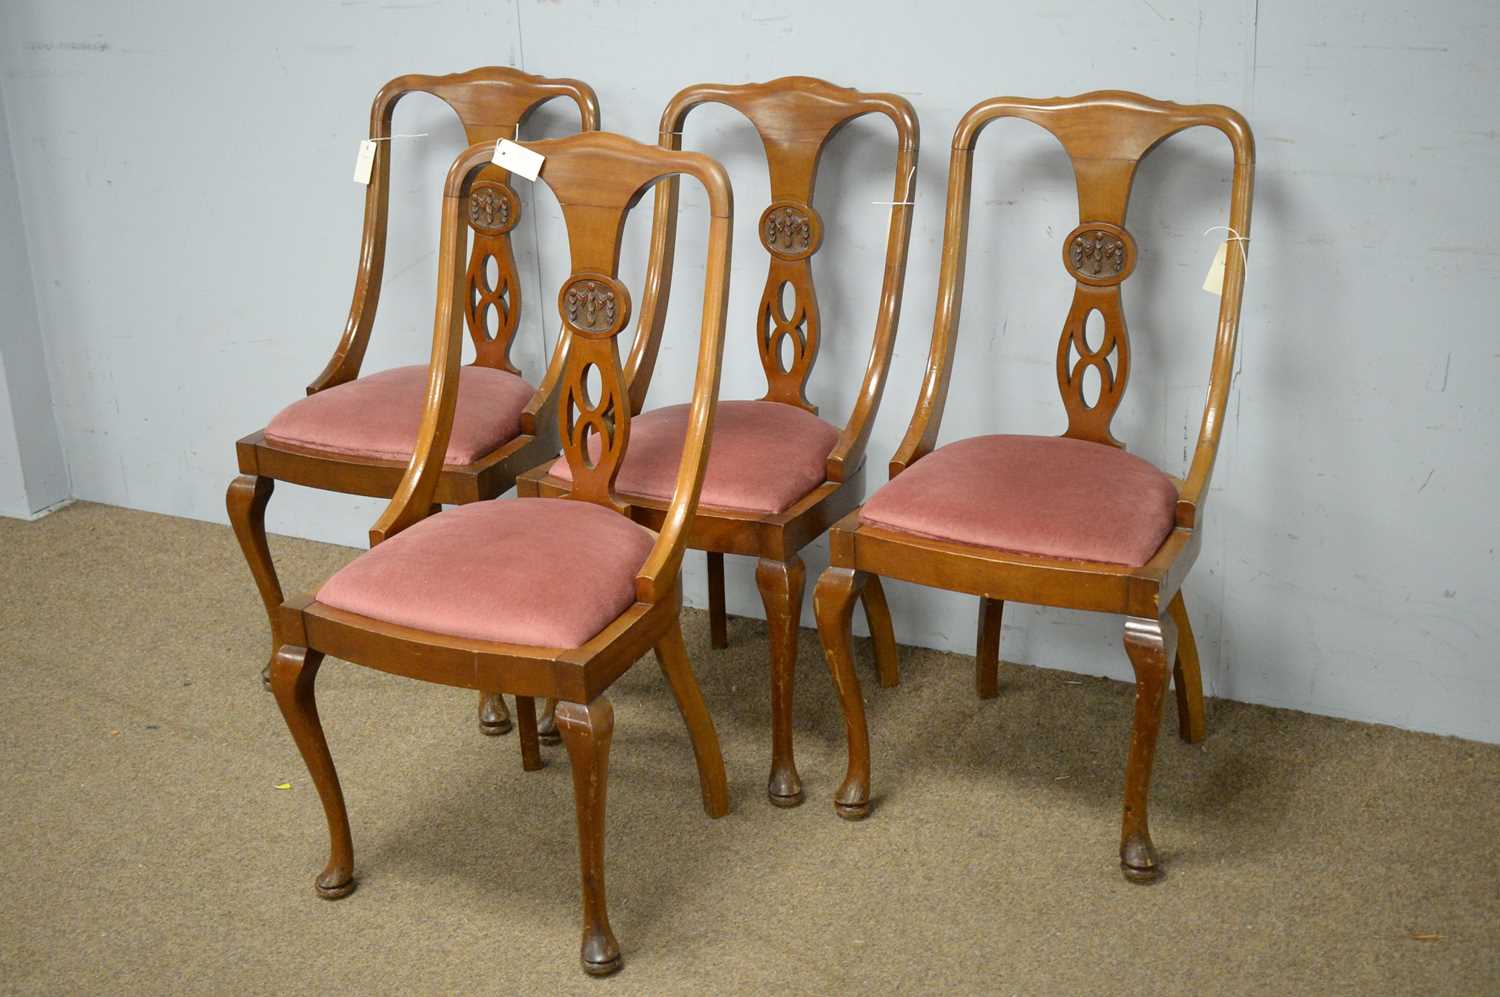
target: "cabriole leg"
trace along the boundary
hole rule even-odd
[[[270,688],[271,662],[281,644],[278,623],[278,613],[283,600],[283,594],[269,550],[265,528],[265,511],[274,488],[274,478],[242,474],[232,480],[226,493],[226,504],[229,520],[251,571],[266,610],[271,630],[271,655],[260,676],[265,687]]]
[[[771,772],[768,782],[768,798],[778,807],[795,807],[803,801],[800,778],[795,765],[793,745],[793,702],[798,634],[805,579],[805,567],[800,557],[794,555],[786,562],[763,558],[757,564],[756,579],[764,604],[770,636],[771,666],[772,756]]]
[[[1170,663],[1176,652],[1177,636],[1175,624],[1169,614],[1158,620],[1132,617],[1126,619],[1124,643],[1136,676],[1135,708],[1127,763],[1120,851],[1122,869],[1127,879],[1140,883],[1150,883],[1160,877],[1159,861],[1149,831],[1148,802],[1151,773]]]
[[[317,893],[325,899],[340,899],[353,891],[352,840],[345,804],[337,775],[319,719],[314,692],[315,679],[324,657],[322,653],[295,646],[282,646],[273,659],[271,666],[271,687],[286,722],[322,801],[330,835],[330,857],[324,871],[314,880]]]
[[[607,699],[601,697],[586,705],[568,702],[559,703],[554,714],[570,759],[575,795],[581,870],[583,927],[580,957],[584,971],[590,975],[603,976],[617,971],[622,963],[619,947],[608,922],[604,878],[604,823],[608,756],[613,730],[613,710]]]
[[[868,815],[870,794],[870,753],[868,732],[861,690],[853,665],[852,640],[852,613],[855,600],[870,576],[847,568],[829,567],[821,574],[815,590],[814,605],[820,635],[828,665],[841,702],[848,740],[848,765],[845,777],[835,796],[835,809],[839,816],[848,819],[860,819]]]

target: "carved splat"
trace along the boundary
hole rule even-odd
[[[1121,447],[1122,443],[1113,436],[1110,427],[1115,412],[1122,400],[1130,369],[1130,347],[1118,286],[1099,288],[1079,284],[1059,342],[1057,358],[1057,380],[1069,421],[1066,436]],[[1086,333],[1089,315],[1098,310],[1104,322],[1104,333],[1097,347],[1089,346]],[[1091,404],[1085,394],[1085,374],[1091,368],[1098,372],[1100,388],[1098,396]]]
[[[800,260],[811,256],[820,246],[823,232],[821,219],[811,206],[795,201],[778,201],[769,206],[762,215],[760,222],[760,235],[763,245],[773,256],[787,260]]]
[[[1074,299],[1059,341],[1057,359],[1057,382],[1070,421],[1065,436],[1121,447],[1122,443],[1113,436],[1110,426],[1128,381],[1130,358],[1128,333],[1121,300],[1120,285],[1133,271],[1137,257],[1134,240],[1123,227],[1107,222],[1083,222],[1063,239],[1063,264],[1077,282]],[[1097,346],[1090,346],[1086,335],[1089,316],[1097,311],[1103,320],[1104,332]],[[1092,368],[1099,377],[1099,395],[1090,402],[1085,390],[1085,375]]]
[[[569,340],[562,379],[564,399],[559,413],[564,451],[574,481],[572,496],[624,511],[628,508],[613,497],[613,484],[626,450],[629,434],[629,399],[616,338],[630,319],[631,303],[628,289],[614,277],[596,272],[575,273],[559,290],[558,305]],[[596,374],[598,387],[589,387]]]
[[[476,364],[520,374],[520,370],[511,363],[509,355],[521,314],[521,288],[509,235],[520,219],[521,207],[504,171],[497,170],[492,174],[488,172],[473,184],[469,197],[467,221],[474,237],[466,276],[467,286],[465,317],[467,327],[476,350]],[[492,281],[488,270],[493,260],[497,277]]]
[[[566,284],[560,294],[560,308],[568,328],[585,335],[612,335],[622,329],[630,311],[628,290],[617,280],[601,275],[575,277]]]
[[[806,379],[816,357],[822,324],[808,259],[789,260],[773,255],[764,292],[759,306],[757,346],[768,381],[768,399],[793,404],[815,413],[818,409],[805,396]],[[790,364],[783,357],[784,344],[790,342]]]
[[[1065,267],[1076,280],[1094,286],[1108,286],[1123,282],[1133,271],[1136,259],[1135,241],[1123,227],[1105,222],[1085,222],[1068,234],[1063,243],[1063,259]]]
[[[469,224],[474,231],[488,235],[502,235],[512,230],[519,221],[521,209],[518,198],[507,183],[494,180],[482,180],[475,183],[471,191],[469,205]]]

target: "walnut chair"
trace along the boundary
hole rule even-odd
[[[540,175],[563,207],[573,269],[557,295],[565,326],[547,374],[559,387],[558,432],[577,485],[569,498],[495,499],[432,514],[453,433],[460,385],[460,322],[469,294],[461,268],[468,212],[493,151],[486,142],[469,148],[452,166],[445,186],[433,354],[419,441],[395,496],[371,532],[372,548],[327,580],[316,595],[292,599],[280,607],[281,646],[272,662],[271,686],[322,799],[332,840],[330,861],[315,881],[319,895],[337,899],[353,890],[352,847],[346,810],[314,701],[314,678],[325,655],[430,682],[515,694],[523,739],[535,748],[535,696],[557,698],[556,718],[572,764],[582,869],[584,970],[599,976],[620,968],[620,950],[607,921],[603,868],[603,822],[613,717],[605,690],[652,647],[690,731],[706,812],[717,818],[728,811],[728,792],[718,740],[691,668],[680,627],[680,563],[705,472],[722,356],[732,217],[732,190],[723,168],[702,154],[666,150],[600,131],[531,143],[546,158]],[[630,521],[611,489],[630,442],[632,420],[616,336],[630,319],[630,293],[616,277],[624,218],[646,189],[662,177],[680,173],[700,180],[711,206],[700,347],[687,436],[668,511],[658,533]],[[540,768],[540,756],[523,752],[523,768]]]
[[[763,399],[720,403],[715,424],[715,441],[700,504],[688,534],[688,546],[708,552],[711,646],[727,647],[723,557],[726,553],[758,557],[756,575],[771,635],[772,761],[767,793],[773,804],[790,808],[803,800],[793,754],[792,703],[805,568],[798,553],[862,498],[864,452],[882,394],[897,327],[907,257],[918,146],[918,122],[910,103],[898,95],[861,92],[807,77],[789,77],[761,84],[692,86],[675,95],[661,117],[660,145],[677,150],[688,111],[704,103],[718,102],[744,113],[760,135],[767,155],[772,202],[760,215],[757,230],[770,258],[769,273],[755,319],[757,345],[769,387]],[[871,112],[888,116],[896,128],[895,178],[880,299],[870,357],[850,420],[841,430],[820,418],[804,392],[823,332],[810,261],[823,242],[823,222],[811,203],[819,161],[830,139],[848,122]],[[637,522],[657,529],[669,513],[675,470],[691,414],[683,404],[641,412],[659,349],[665,308],[642,317],[626,368],[635,433],[631,454],[619,473],[618,491]],[[674,191],[658,191],[647,285],[656,300],[666,303],[676,223]],[[896,653],[889,612],[877,582],[864,588],[864,605],[875,640],[882,684],[897,684]],[[561,495],[577,489],[568,461],[522,474],[517,487],[522,494]],[[783,361],[784,345],[790,344],[790,363]]]
[[[487,67],[445,76],[406,75],[388,82],[376,96],[371,110],[370,135],[378,148],[367,193],[355,292],[343,336],[323,372],[307,388],[308,397],[281,410],[266,427],[237,441],[239,473],[227,490],[228,515],[270,617],[273,653],[283,640],[276,623],[283,592],[266,541],[265,510],[277,480],[329,491],[388,498],[394,493],[415,447],[427,381],[426,365],[407,366],[360,376],[379,298],[384,265],[390,188],[390,138],[395,104],[408,93],[424,92],[440,98],[457,113],[470,144],[514,137],[531,112],[554,97],[570,97],[578,106],[583,131],[599,128],[599,105],[592,87],[573,79],[547,79],[504,67]],[[493,166],[480,177],[468,202],[474,243],[466,274],[464,318],[475,346],[475,361],[461,372],[462,395],[434,501],[455,505],[494,497],[512,488],[516,473],[558,453],[550,418],[539,418],[544,400],[508,357],[521,315],[521,288],[509,235],[520,220],[521,207],[506,170]],[[488,734],[504,734],[512,728],[505,701],[495,694],[480,696],[480,727]],[[499,275],[492,283],[487,270],[492,260]],[[269,662],[262,677],[269,683]]]
[[[1175,679],[1180,736],[1192,743],[1204,737],[1204,709],[1197,654],[1180,587],[1202,544],[1203,511],[1229,393],[1245,273],[1242,240],[1228,254],[1212,366],[1200,436],[1185,480],[1174,479],[1125,450],[1109,429],[1129,376],[1130,353],[1120,289],[1138,259],[1135,238],[1123,227],[1132,181],[1140,159],[1169,136],[1196,125],[1219,129],[1228,138],[1234,158],[1228,225],[1238,239],[1248,241],[1254,152],[1251,131],[1238,112],[1216,105],[1185,106],[1114,91],[1043,100],[996,98],[977,104],[960,121],[953,141],[937,310],[928,364],[914,417],[890,468],[891,482],[830,530],[831,564],[816,584],[815,611],[827,659],[841,699],[849,742],[848,772],[834,799],[838,814],[854,820],[868,814],[871,760],[864,707],[851,660],[850,617],[855,596],[883,576],[980,596],[976,682],[980,698],[996,697],[1002,608],[1005,600],[1125,615],[1124,645],[1136,675],[1137,691],[1126,773],[1120,856],[1125,876],[1135,882],[1152,881],[1161,870],[1146,821],[1149,778],[1169,673]],[[975,141],[986,124],[1002,116],[1029,120],[1055,135],[1071,159],[1077,180],[1080,222],[1061,242],[1062,264],[1077,283],[1057,350],[1057,380],[1069,424],[1062,437],[983,436],[935,446],[951,376],[963,288]],[[1105,322],[1101,344],[1090,346],[1084,324],[1096,310]],[[1091,404],[1082,386],[1089,367],[1100,375],[1101,391]]]

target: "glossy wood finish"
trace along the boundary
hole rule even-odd
[[[339,899],[354,891],[352,837],[342,792],[319,718],[315,699],[314,684],[325,655],[304,647],[283,646],[273,658],[271,669],[271,688],[320,796],[328,823],[331,845],[329,862],[315,881],[316,892],[325,899]]]
[[[728,645],[723,596],[723,554],[757,557],[757,577],[771,633],[772,757],[767,796],[778,806],[796,806],[803,798],[793,753],[792,702],[804,571],[797,553],[855,506],[863,493],[864,452],[884,387],[899,316],[909,242],[919,134],[911,103],[895,94],[865,93],[806,77],[789,77],[764,83],[741,85],[701,84],[682,90],[669,103],[661,118],[660,145],[679,150],[688,112],[705,103],[720,103],[740,111],[758,132],[766,152],[772,203],[759,215],[758,230],[770,261],[765,286],[754,320],[757,347],[767,381],[765,399],[817,412],[804,391],[824,333],[813,280],[812,259],[822,245],[822,224],[812,203],[819,164],[829,141],[850,121],[870,113],[889,117],[897,133],[894,180],[881,292],[870,356],[852,413],[826,463],[827,480],[784,512],[764,515],[701,505],[687,535],[690,547],[708,552],[711,646]],[[641,411],[660,348],[677,224],[675,189],[665,184],[658,189],[642,314],[624,375],[633,413]],[[522,475],[517,490],[532,495],[576,494],[581,486],[553,476],[545,466]],[[658,529],[666,512],[665,504],[640,495],[620,495],[636,521]],[[883,684],[898,681],[894,638],[876,642]],[[889,614],[882,602],[865,605],[873,631],[890,636]],[[796,303],[782,307],[784,284]],[[782,361],[783,342],[789,342],[790,364]]]
[[[976,641],[976,695],[981,699],[995,698],[999,695],[998,671],[1003,609],[1003,601],[981,596],[978,629]]]
[[[369,136],[377,141],[371,180],[366,189],[364,219],[354,295],[342,337],[323,371],[307,386],[308,395],[357,379],[376,315],[384,268],[391,180],[391,131],[395,106],[405,96],[419,91],[439,98],[455,111],[471,144],[513,137],[538,106],[560,96],[577,104],[582,131],[596,130],[600,123],[598,101],[591,87],[575,79],[548,79],[505,67],[485,67],[445,76],[405,75],[390,81],[380,90],[371,107]],[[262,429],[241,439],[236,445],[240,475],[231,484],[227,500],[229,517],[266,606],[271,624],[273,651],[281,642],[274,610],[281,602],[279,581],[266,543],[264,517],[274,479],[323,490],[387,498],[396,492],[407,462],[354,457],[292,447],[267,440]],[[508,357],[521,311],[520,285],[509,237],[521,214],[507,171],[490,165],[475,182],[481,193],[466,216],[474,241],[462,284],[465,321],[476,350],[475,364],[519,373]],[[513,487],[516,474],[558,450],[550,411],[555,402],[550,392],[538,391],[523,415],[521,434],[471,464],[445,467],[432,501],[457,504],[496,497]],[[479,701],[480,729],[489,734],[506,733],[512,725],[504,701],[490,694]],[[492,285],[487,270],[493,259],[499,275]]]
[[[1146,822],[1149,781],[1169,665],[1177,682],[1180,734],[1191,743],[1204,737],[1204,710],[1197,655],[1180,587],[1202,543],[1202,512],[1227,405],[1245,276],[1245,254],[1231,250],[1227,262],[1204,416],[1188,475],[1179,485],[1174,528],[1151,560],[1139,567],[1059,560],[929,539],[865,524],[856,509],[830,530],[830,566],[815,586],[815,605],[826,657],[843,706],[849,738],[849,769],[834,801],[841,816],[863,817],[870,806],[870,755],[863,700],[852,664],[850,622],[853,600],[880,575],[979,596],[981,601],[976,660],[976,688],[981,697],[997,696],[1000,626],[1004,601],[1013,601],[1126,615],[1125,644],[1137,677],[1137,698],[1127,769],[1120,852],[1123,871],[1131,880],[1150,881],[1161,871]],[[889,469],[893,478],[935,448],[954,362],[965,269],[975,142],[986,124],[1004,116],[1030,120],[1059,138],[1072,163],[1077,181],[1080,225],[1063,239],[1062,264],[1075,279],[1074,296],[1059,339],[1057,380],[1069,423],[1065,436],[1120,447],[1109,428],[1128,379],[1130,355],[1120,288],[1135,266],[1137,246],[1124,226],[1131,185],[1140,160],[1163,140],[1187,128],[1206,126],[1227,137],[1233,156],[1228,225],[1239,238],[1249,238],[1254,152],[1251,130],[1237,111],[1217,105],[1183,106],[1116,90],[1048,100],[996,98],[974,106],[958,124],[952,147],[937,310],[929,359],[915,414]],[[1099,310],[1107,326],[1102,344],[1092,349],[1083,338],[1083,326],[1090,311]],[[1093,406],[1084,403],[1080,381],[1089,366],[1098,369],[1104,387]]]
[[[654,647],[690,734],[707,813],[716,818],[728,811],[727,785],[718,740],[692,673],[680,632],[680,564],[703,476],[720,380],[733,203],[728,178],[720,166],[706,156],[643,145],[618,135],[588,132],[529,144],[546,158],[540,175],[563,208],[574,268],[563,291],[581,278],[616,277],[620,238],[627,211],[663,176],[687,175],[703,185],[710,211],[699,356],[693,390],[690,426],[674,494],[655,543],[635,579],[636,602],[580,648],[561,649],[476,641],[397,626],[324,606],[308,595],[287,600],[279,609],[278,695],[314,779],[319,781],[331,828],[344,819],[335,775],[317,724],[310,679],[295,682],[281,662],[332,656],[388,672],[460,687],[516,695],[525,768],[541,764],[535,748],[535,697],[559,699],[555,718],[572,760],[579,833],[584,928],[580,959],[589,974],[609,973],[620,966],[620,952],[606,915],[603,863],[605,785],[613,718],[603,693],[643,654]],[[455,411],[462,338],[465,224],[471,193],[490,158],[492,146],[480,143],[459,156],[446,181],[439,252],[439,292],[426,404],[415,454],[391,502],[371,531],[372,543],[381,542],[432,513]],[[577,395],[585,364],[600,364],[605,383],[620,384],[618,353],[579,346],[584,341],[602,342],[619,333],[593,330],[587,317],[568,315],[566,294],[559,297],[566,321],[543,390],[560,393],[559,434],[571,459],[581,453],[580,427],[593,410],[622,451],[628,441],[629,407],[618,397],[603,411]],[[332,869],[351,870],[351,853],[335,829]],[[577,500],[618,507],[605,481]],[[287,688],[307,689],[292,711]],[[607,477],[605,464],[585,470]]]

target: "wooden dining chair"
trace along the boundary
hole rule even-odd
[[[531,112],[556,96],[576,102],[583,131],[599,128],[599,107],[593,88],[575,79],[547,79],[506,67],[486,67],[444,76],[408,75],[390,80],[375,97],[369,128],[377,149],[367,192],[355,291],[343,336],[322,373],[306,388],[308,397],[283,408],[266,427],[237,441],[239,474],[227,488],[228,515],[270,618],[273,654],[282,641],[276,624],[283,593],[266,540],[265,512],[277,479],[327,491],[386,498],[394,494],[415,446],[427,380],[426,365],[407,366],[360,376],[380,294],[387,234],[391,163],[390,138],[395,105],[408,93],[421,92],[438,97],[457,113],[470,144],[514,137]],[[542,399],[508,358],[521,314],[521,286],[509,237],[522,213],[507,170],[492,166],[476,181],[466,220],[475,237],[465,276],[463,315],[475,348],[475,360],[461,372],[462,396],[434,502],[460,504],[494,497],[512,488],[516,473],[558,453],[553,426],[536,418]],[[480,728],[488,734],[506,734],[512,724],[503,698],[489,694],[480,696]],[[269,662],[261,675],[269,682]]]
[[[756,85],[695,84],[672,97],[661,118],[660,145],[677,150],[689,110],[709,102],[724,104],[747,116],[763,142],[768,162],[772,203],[760,214],[757,231],[769,257],[769,272],[753,325],[769,389],[761,400],[725,401],[718,406],[714,446],[700,504],[688,534],[688,546],[707,552],[712,647],[727,647],[723,557],[727,553],[758,557],[756,576],[771,635],[772,761],[767,793],[773,804],[789,808],[802,802],[802,785],[794,762],[792,724],[793,686],[806,569],[798,552],[857,504],[863,493],[864,452],[882,394],[898,321],[907,257],[918,146],[918,121],[908,100],[893,94],[865,93],[806,77],[787,77]],[[804,392],[824,331],[813,280],[812,259],[822,246],[824,229],[812,200],[819,163],[828,142],[849,121],[870,113],[887,115],[895,126],[894,186],[880,297],[871,352],[850,420],[841,430],[820,417]],[[676,466],[689,420],[688,406],[677,405],[641,412],[660,347],[664,307],[641,320],[626,368],[636,439],[617,486],[635,521],[656,529],[668,513]],[[676,222],[676,198],[665,188],[657,196],[647,287],[654,300],[667,301]],[[895,643],[888,609],[877,582],[864,589],[864,605],[875,640],[882,684],[897,683]],[[562,495],[576,489],[568,461],[522,474],[517,487],[521,494]]]
[[[1226,106],[1169,104],[1126,92],[1111,91],[1044,100],[997,98],[981,102],[964,115],[953,138],[937,311],[929,360],[914,417],[890,466],[891,482],[830,530],[831,564],[815,586],[815,611],[829,666],[841,699],[849,741],[848,771],[834,799],[838,814],[855,820],[868,814],[870,795],[869,739],[860,688],[852,667],[850,627],[853,599],[882,576],[980,596],[976,682],[980,697],[996,697],[1002,607],[1005,600],[1125,615],[1124,644],[1136,676],[1137,691],[1126,773],[1120,855],[1124,875],[1137,883],[1154,880],[1161,870],[1146,821],[1149,778],[1169,672],[1175,680],[1180,736],[1192,743],[1204,737],[1204,710],[1197,654],[1180,587],[1203,541],[1204,508],[1229,392],[1244,281],[1252,196],[1253,138],[1245,119]],[[1026,119],[1053,133],[1070,157],[1077,181],[1080,224],[1062,239],[1061,262],[1076,284],[1057,350],[1056,373],[1069,425],[1061,437],[987,435],[936,446],[951,377],[963,290],[975,141],[988,122],[1007,117]],[[1142,158],[1167,137],[1197,125],[1218,129],[1228,138],[1233,154],[1228,256],[1201,433],[1185,480],[1175,479],[1126,451],[1109,429],[1130,374],[1130,352],[1120,288],[1136,266],[1137,242],[1124,225],[1133,177]],[[1095,311],[1105,324],[1101,343],[1090,345],[1084,327]],[[1089,368],[1101,378],[1097,398],[1089,401],[1082,382]]]
[[[557,430],[577,485],[570,497],[483,500],[433,514],[456,421],[460,379],[460,319],[467,307],[463,223],[481,186],[493,147],[479,143],[460,156],[448,174],[444,198],[433,353],[418,445],[393,499],[371,532],[372,548],[327,580],[317,593],[280,606],[281,645],[272,662],[272,688],[321,797],[331,835],[331,856],[315,887],[323,897],[340,898],[354,889],[350,830],[339,783],[318,718],[313,682],[325,655],[429,682],[515,694],[522,732],[535,735],[535,696],[557,698],[556,718],[572,764],[582,871],[584,970],[599,976],[620,968],[620,950],[608,923],[604,892],[603,822],[613,715],[605,690],[652,647],[691,733],[705,810],[715,818],[728,812],[727,784],[717,736],[692,672],[680,626],[680,567],[689,526],[704,478],[722,357],[732,218],[732,191],[723,167],[702,154],[661,149],[608,133],[588,132],[528,144],[545,158],[540,176],[560,202],[571,250],[571,272],[557,295],[564,327],[546,378],[558,386]],[[616,337],[631,317],[631,294],[616,276],[625,216],[647,188],[666,175],[696,178],[706,191],[710,212],[699,353],[687,434],[668,510],[657,533],[627,518],[612,486],[630,445],[632,418]],[[523,768],[540,768],[540,756],[523,754]]]

